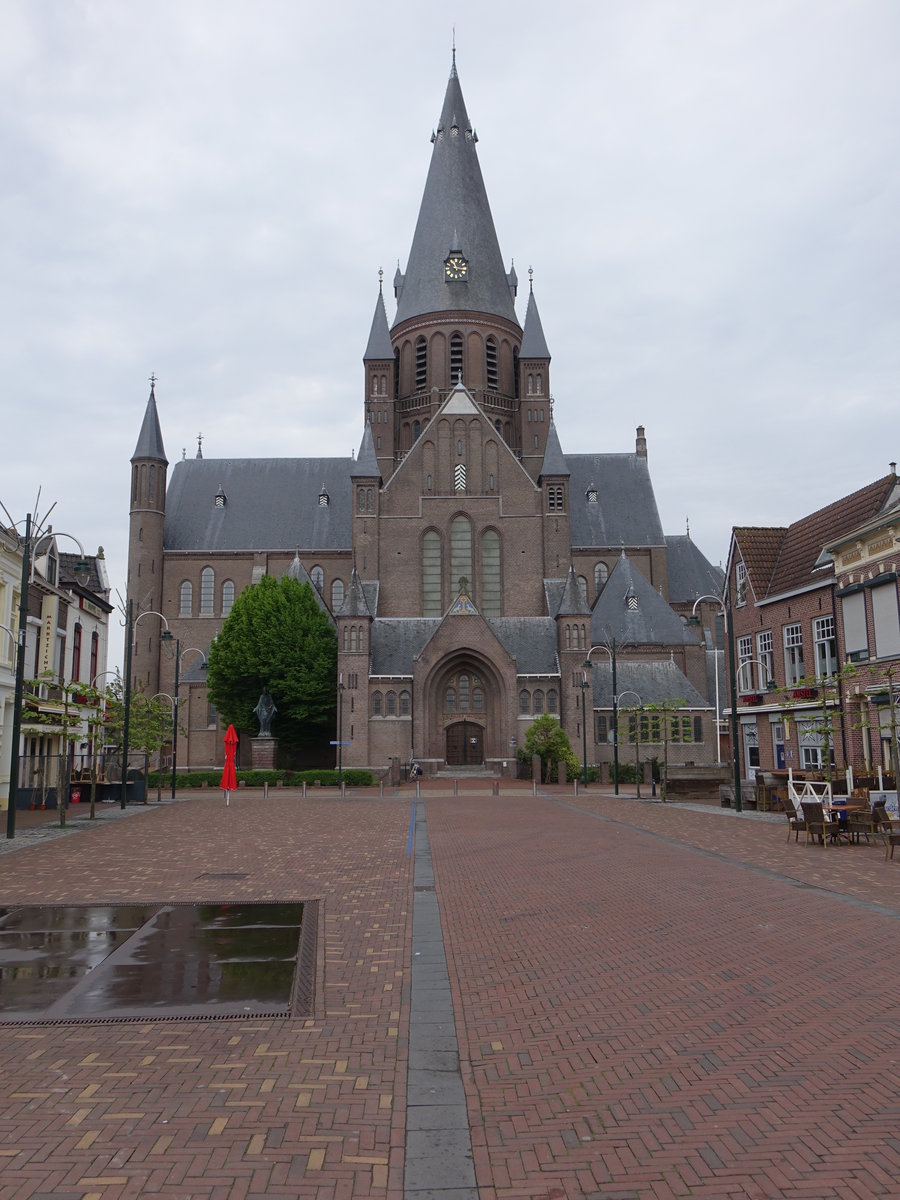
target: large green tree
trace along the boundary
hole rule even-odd
[[[332,623],[317,602],[311,586],[286,576],[279,580],[265,575],[257,583],[241,592],[208,655],[208,695],[226,724],[233,723],[238,730],[255,736],[260,725],[254,711],[264,688],[269,691],[277,709],[271,732],[288,752],[318,743],[325,731],[333,728],[335,719],[337,642]]]
[[[525,760],[530,760],[532,756],[539,755],[541,759],[543,782],[549,782],[554,778],[558,762],[565,760],[568,779],[573,779],[579,774],[579,765],[577,757],[571,747],[568,737],[556,718],[549,714],[544,714],[535,720],[526,733],[524,743]]]

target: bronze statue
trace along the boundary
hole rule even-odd
[[[278,712],[271,696],[265,687],[253,712],[257,715],[260,724],[259,737],[271,737],[271,721]]]

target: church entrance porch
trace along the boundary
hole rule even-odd
[[[448,726],[445,731],[446,743],[445,759],[448,767],[460,767],[481,765],[484,759],[483,744],[483,728],[474,722],[463,720]]]

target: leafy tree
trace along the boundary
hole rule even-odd
[[[686,704],[682,698],[670,697],[661,701],[645,704],[645,710],[651,713],[659,714],[664,749],[663,768],[660,780],[661,800],[667,802],[668,764],[668,756],[669,744],[673,731],[673,716]]]
[[[333,728],[336,708],[337,639],[332,624],[318,604],[311,585],[285,576],[279,580],[264,575],[257,583],[241,592],[208,655],[208,695],[226,724],[233,723],[238,730],[255,734],[259,726],[254,711],[264,687],[269,691],[277,709],[273,731],[286,751],[317,743],[326,730]]]
[[[535,720],[525,735],[524,748],[528,760],[536,754],[541,757],[543,782],[550,782],[557,763],[562,759],[566,762],[567,778],[575,778],[579,772],[579,765],[577,757],[571,747],[568,737],[555,717],[545,714]]]

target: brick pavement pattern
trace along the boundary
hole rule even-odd
[[[783,824],[558,788],[536,797],[503,781],[499,798],[488,788],[422,789],[453,1002],[479,1194],[489,1198],[558,1198],[779,1197],[814,1200],[900,1196],[900,1017],[896,947],[900,904],[900,868],[876,846],[824,848],[786,842]],[[200,796],[3,855],[0,903],[322,899],[316,1013],[305,1021],[220,1020],[0,1027],[0,1200],[59,1197],[95,1200],[154,1195],[179,1200],[256,1200],[265,1196],[403,1198],[413,875],[409,846],[410,790],[390,795],[261,795]],[[200,875],[246,871],[247,879],[200,879]]]

